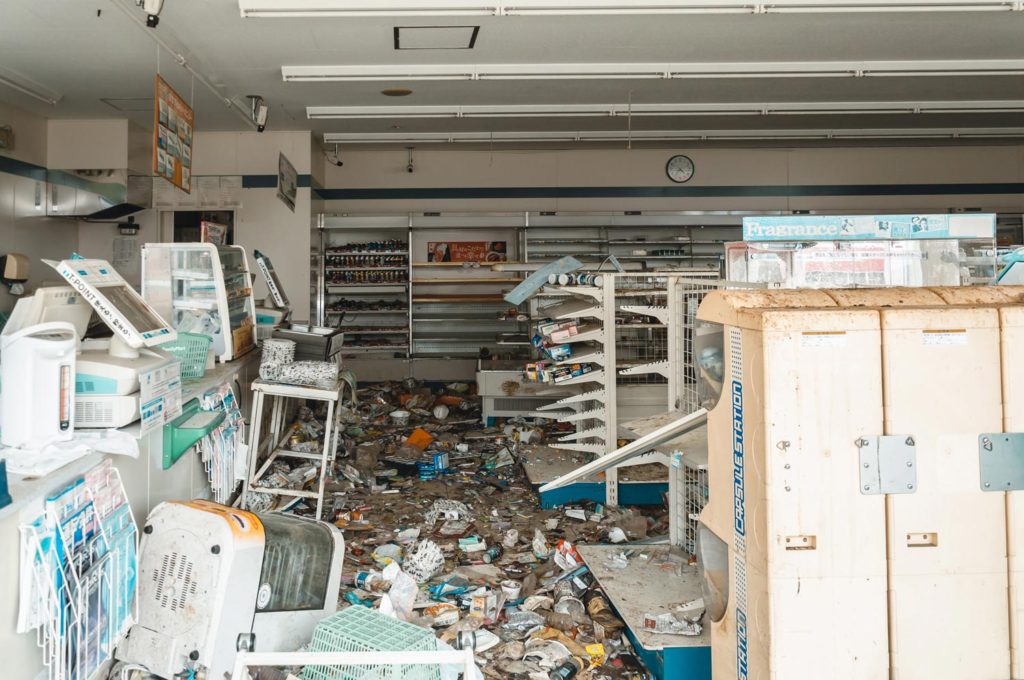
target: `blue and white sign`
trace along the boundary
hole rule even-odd
[[[811,215],[748,217],[743,218],[743,240],[748,242],[781,241],[885,240],[944,239],[994,238],[996,231],[996,214],[925,214],[921,215],[872,215],[826,216]]]

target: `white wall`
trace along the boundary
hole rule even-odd
[[[685,187],[719,186],[853,184],[904,184],[1024,182],[1024,144],[1003,146],[867,147],[829,148],[707,148],[543,150],[503,151],[443,149],[426,146],[414,150],[415,173],[406,172],[407,152],[401,148],[343,151],[344,167],[324,166],[326,188],[562,187],[629,186],[676,187],[663,172],[668,157],[680,152],[692,157],[696,167],[695,177]],[[461,199],[374,201],[363,200],[327,201],[330,212],[484,211],[689,210],[940,210],[955,207],[977,207],[1004,212],[1024,211],[1024,195],[994,196],[911,196],[741,197]]]
[[[46,166],[51,169],[127,169],[128,149],[128,120],[122,119],[78,120],[70,119],[48,120],[47,129],[48,140]]]
[[[78,243],[77,225],[74,221],[44,217],[46,196],[45,187],[41,195],[42,200],[37,210],[35,198],[38,181],[0,171],[0,254],[16,252],[26,255],[30,260],[30,275],[27,286],[30,291],[42,283],[57,280],[56,274],[39,259],[64,259],[77,249]],[[11,125],[15,135],[15,145],[13,150],[0,151],[0,155],[41,166],[47,163],[47,120],[4,105],[0,103],[0,125]],[[7,286],[0,286],[0,311],[10,311],[18,298],[9,294]]]
[[[241,207],[235,210],[235,243],[246,248],[252,268],[251,252],[256,248],[270,257],[292,304],[295,319],[307,319],[310,305],[310,188],[299,188],[294,213],[276,196],[276,188],[242,190]],[[193,174],[201,175],[277,175],[279,153],[284,153],[300,175],[311,173],[311,135],[307,132],[196,132],[193,156]],[[258,277],[254,293],[258,300],[268,295],[265,284]]]

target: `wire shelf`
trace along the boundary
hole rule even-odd
[[[119,474],[109,460],[104,460],[49,501],[39,518],[20,526],[23,600],[19,609],[18,632],[35,630],[49,680],[88,680],[112,657],[115,648],[136,618],[134,608],[137,568],[137,529]]]

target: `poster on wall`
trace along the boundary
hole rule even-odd
[[[490,242],[440,241],[442,242],[427,242],[427,262],[500,262],[507,261],[507,241]]]
[[[297,194],[297,183],[298,179],[296,170],[283,153],[279,153],[279,167],[277,189],[277,195],[294,213]]]
[[[226,245],[228,228],[226,225],[220,224],[213,222],[204,220],[200,222],[201,232],[201,242],[205,243],[209,243],[220,246]]]
[[[155,174],[165,179],[186,193],[191,193],[192,151],[194,118],[193,109],[158,74],[155,78],[153,168]]]

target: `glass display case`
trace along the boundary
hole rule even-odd
[[[725,245],[727,280],[773,285],[786,288],[841,288],[852,287],[985,285],[993,282],[996,275],[995,216],[986,214],[967,215],[801,216],[744,218],[744,242]]]
[[[179,331],[204,334],[212,337],[214,353],[220,362],[230,361],[256,347],[255,326],[255,308],[252,293],[252,282],[244,249],[239,246],[219,246],[203,243],[151,243],[142,247],[142,286],[144,298]]]

